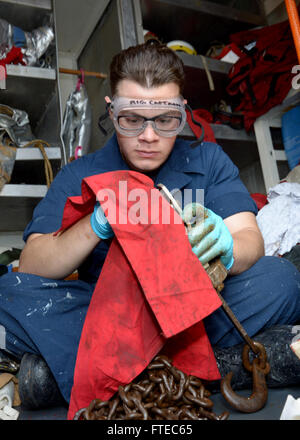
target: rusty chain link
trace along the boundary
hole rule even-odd
[[[187,375],[172,365],[171,361],[166,356],[157,356],[137,379],[124,387],[120,386],[118,391],[113,398],[107,401],[103,401],[99,399],[92,400],[88,407],[78,410],[74,417],[74,420],[204,420],[226,420],[230,414],[226,411],[219,416],[212,411],[213,403],[209,398],[211,393],[206,389],[199,378]]]

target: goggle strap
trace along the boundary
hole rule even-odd
[[[193,112],[191,108],[188,104],[185,104],[186,109],[190,112],[192,121],[193,123],[201,128],[201,136],[189,146],[191,146],[191,148],[194,148],[202,143],[204,138],[205,132],[203,125],[198,121],[195,120],[193,114]]]
[[[108,133],[104,127],[102,126],[102,122],[108,118],[109,117],[109,113],[110,103],[106,103],[106,110],[104,114],[99,116],[98,122],[98,126],[101,132],[106,136],[108,135]]]

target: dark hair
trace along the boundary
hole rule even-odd
[[[118,84],[121,80],[126,79],[134,81],[143,87],[149,88],[159,86],[173,82],[179,86],[180,92],[183,95],[184,81],[184,69],[183,62],[176,53],[165,45],[158,43],[148,42],[140,45],[129,47],[113,57],[110,67],[110,83],[112,95],[117,93]]]

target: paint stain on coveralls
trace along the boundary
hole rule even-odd
[[[47,314],[49,310],[52,306],[53,305],[52,300],[51,298],[50,298],[45,306],[43,306],[39,308],[33,308],[35,309],[29,308],[29,309],[28,313],[25,315],[29,317],[30,316],[37,312],[41,312],[43,316]]]

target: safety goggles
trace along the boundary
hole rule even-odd
[[[151,124],[154,131],[159,135],[166,137],[171,137],[176,135],[183,130],[186,120],[186,114],[184,101],[182,97],[171,98],[167,100],[145,99],[139,99],[120,97],[114,97],[110,105],[113,117],[113,122],[116,129],[120,134],[131,137],[139,135],[145,130],[147,124]],[[150,115],[153,111],[154,116],[150,117],[144,116],[143,110],[151,110]]]

